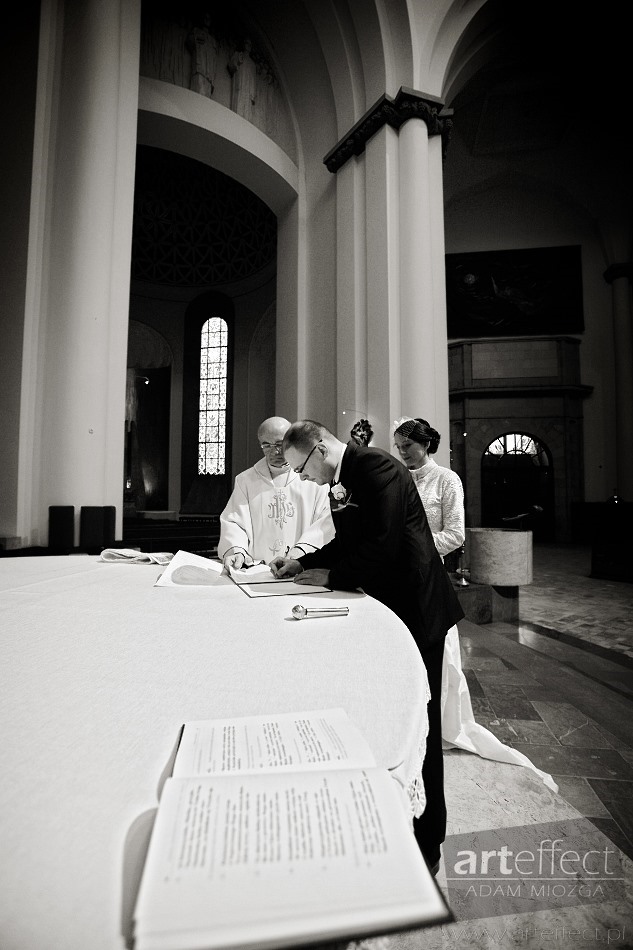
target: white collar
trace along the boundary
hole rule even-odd
[[[340,474],[345,447],[344,445],[341,451],[339,457],[332,480],[332,484],[337,484],[340,480]]]
[[[270,468],[265,457],[258,460],[253,467],[257,474],[265,480],[274,485],[274,479],[278,477],[285,476],[286,479],[285,484],[287,485],[297,474],[289,467],[277,470],[273,467]]]
[[[432,469],[438,465],[435,460],[429,457],[425,463],[420,468],[416,469],[410,470],[412,477],[419,479],[424,477],[429,474]]]

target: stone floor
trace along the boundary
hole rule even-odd
[[[520,589],[520,616],[526,623],[526,628],[536,625],[547,628],[544,632],[552,628],[564,639],[571,637],[576,646],[584,643],[623,654],[633,660],[633,584],[621,581],[600,580],[590,577],[591,563],[591,549],[587,546],[541,545],[534,546],[533,559],[533,584]]]
[[[455,919],[453,923],[368,942],[393,950],[460,947],[477,948],[553,948],[633,947],[633,584],[590,579],[590,551],[581,547],[535,546],[533,586],[521,588],[519,623],[459,624],[462,654],[476,718],[506,743],[525,753],[537,767],[552,774],[560,789],[556,795],[528,768],[489,761],[459,750],[445,753],[449,825],[442,866],[437,879]]]

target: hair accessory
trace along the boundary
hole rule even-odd
[[[416,421],[412,417],[404,416],[397,420],[394,420],[393,425],[393,429],[394,433],[404,422],[409,421]]]

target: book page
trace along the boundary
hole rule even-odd
[[[237,584],[248,583],[259,583],[263,582],[270,583],[277,583],[284,578],[279,579],[274,576],[270,567],[265,563],[257,563],[248,568],[244,567],[239,569],[229,566],[229,575]]]
[[[210,559],[190,552],[179,550],[174,556],[169,564],[158,578],[153,586],[157,587],[188,586],[223,586],[231,583],[228,577],[221,574],[223,566],[219,560]]]
[[[346,936],[350,938],[437,922],[451,917],[417,847],[405,807],[402,790],[384,769],[171,779],[166,783],[148,853],[135,914],[136,947],[140,950],[179,948],[263,948]]]
[[[233,772],[252,773],[339,768],[376,765],[370,746],[343,708],[293,713],[191,722],[184,725],[173,771],[173,776],[222,775]]]

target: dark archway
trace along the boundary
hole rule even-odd
[[[555,539],[555,519],[554,476],[551,454],[545,445],[527,433],[512,432],[500,435],[487,446],[481,461],[482,509],[482,527],[519,528],[533,531],[535,540],[550,541]]]

